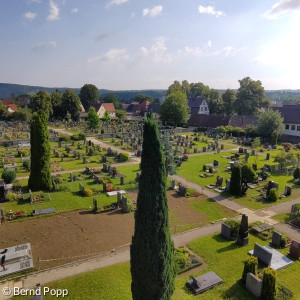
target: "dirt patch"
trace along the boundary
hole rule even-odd
[[[130,243],[134,230],[134,214],[124,214],[118,211],[102,214],[92,214],[86,211],[78,211],[56,214],[53,216],[26,220],[19,222],[5,223],[0,226],[0,249],[30,242],[33,250],[34,265],[36,269],[43,269],[86,258],[93,255],[106,252],[125,244]],[[171,224],[171,230],[180,225],[208,223],[206,214],[202,212],[196,212],[188,202],[197,199],[202,200],[206,197],[190,198],[182,197],[173,191],[169,191],[168,196]],[[137,191],[130,191],[129,194],[133,199],[137,199]]]

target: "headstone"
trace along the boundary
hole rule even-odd
[[[224,144],[221,144],[221,150],[224,150]]]
[[[82,159],[83,159],[83,164],[86,164],[86,157],[84,155]]]
[[[106,183],[103,182],[103,192],[105,193],[107,190]]]
[[[98,211],[97,200],[95,199],[93,199],[93,211],[94,213]]]
[[[257,171],[257,164],[252,164],[253,170],[256,171]]]
[[[183,185],[179,185],[179,190],[178,191],[180,195],[185,196],[186,196],[186,187]]]
[[[120,178],[120,185],[124,185],[124,177],[122,175]]]
[[[32,189],[29,189],[30,201],[31,205],[33,202],[33,196],[31,190]]]
[[[70,174],[70,181],[73,182],[74,181],[74,177],[72,171]]]
[[[194,153],[197,153],[198,152],[198,148],[194,147]]]
[[[84,185],[81,183],[79,183],[79,190],[82,194],[84,191]]]
[[[270,155],[271,154],[267,153],[266,158],[266,160],[270,160]]]
[[[239,149],[239,153],[242,153],[240,154],[244,153],[244,149],[240,147]]]
[[[222,176],[218,176],[217,178],[216,185],[218,187],[222,186],[223,182],[223,177]]]
[[[108,168],[107,163],[103,163],[103,170],[102,168],[103,172],[108,172]]]
[[[175,188],[175,186],[176,184],[174,179],[172,179],[170,183],[170,189],[174,190]]]
[[[247,272],[246,283],[246,288],[254,297],[259,298],[261,297],[262,289],[262,280],[253,274],[249,272],[248,274]]]
[[[231,228],[227,225],[224,223],[222,223],[221,228],[221,235],[228,240],[232,239],[231,238]]]
[[[214,167],[218,167],[219,163],[218,160],[214,160],[213,165]]]
[[[291,196],[292,191],[292,187],[287,185],[285,187],[284,195],[287,196]]]
[[[205,148],[204,146],[202,150],[204,151],[202,152],[204,152],[208,151],[207,150],[206,146]]]
[[[278,183],[277,183],[273,181],[269,181],[266,193],[266,197],[268,197],[269,193],[272,188],[276,188],[278,191],[279,186]]]
[[[135,181],[138,182],[140,177],[140,173],[137,172],[136,175]]]
[[[237,237],[237,243],[242,246],[244,246],[248,245],[249,240],[248,235],[248,215],[247,217],[244,213],[242,216],[241,225],[240,223],[239,233]]]
[[[268,266],[271,264],[272,256],[272,251],[271,251],[266,248],[262,246],[257,243],[255,243],[253,255],[255,256],[262,262]]]
[[[300,256],[300,243],[296,241],[292,241],[292,243],[290,247],[290,250],[289,255],[295,259],[299,260]]]
[[[228,179],[230,178],[226,179],[226,185],[225,190],[228,191],[230,190],[230,179]]]
[[[255,156],[256,154],[255,150],[253,148],[251,151],[251,156]]]
[[[278,232],[277,231],[273,231],[272,238],[272,244],[277,247],[280,247],[282,235]]]

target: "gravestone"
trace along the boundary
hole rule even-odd
[[[271,264],[272,256],[272,251],[262,246],[257,243],[255,243],[253,255],[255,256],[262,262],[268,266]]]
[[[248,152],[245,156],[245,163],[248,163],[249,155],[249,154]]]
[[[271,154],[267,153],[266,158],[266,160],[270,160],[270,155]]]
[[[102,167],[103,172],[108,172],[108,168],[107,163],[103,163],[103,169]]]
[[[261,296],[262,290],[262,280],[253,274],[249,272],[248,274],[247,272],[246,283],[246,289],[254,296],[258,298],[262,297]]]
[[[256,154],[255,150],[253,148],[251,151],[251,156],[255,156]]]
[[[272,244],[277,247],[280,247],[281,240],[282,236],[279,232],[275,231],[273,231],[272,238]]]
[[[135,181],[138,182],[140,177],[140,173],[136,173],[136,176]]]
[[[185,186],[183,185],[179,185],[179,190],[178,191],[180,195],[185,196],[186,196],[186,192],[187,190]]]
[[[257,164],[252,164],[252,167],[254,171],[257,171]]]
[[[214,184],[218,187],[222,186],[223,182],[223,177],[222,176],[218,176],[216,182],[216,184]]]
[[[241,153],[241,155],[244,151],[244,149],[240,147],[239,149],[239,153]]]
[[[204,146],[202,150],[204,151],[202,152],[204,152],[208,151],[207,150],[206,146],[205,148]]]
[[[84,155],[82,159],[83,159],[83,164],[86,164],[86,157]]]
[[[224,144],[221,144],[221,150],[224,150]]]
[[[106,183],[103,182],[102,186],[103,184],[103,191],[104,193],[108,191],[107,190]]]
[[[198,152],[198,148],[194,147],[194,153],[197,153]]]
[[[291,196],[292,191],[292,187],[287,185],[285,187],[284,195],[287,196]]]
[[[70,181],[73,182],[74,181],[74,177],[72,171],[70,174]]]
[[[29,189],[30,201],[31,205],[33,202],[33,197],[31,189]]]
[[[174,190],[176,185],[175,181],[173,178],[170,183],[170,189]]]
[[[218,167],[219,163],[218,160],[214,160],[213,165],[214,167]]]
[[[97,200],[95,199],[93,199],[93,210],[92,210],[94,213],[98,211]]]
[[[300,243],[296,241],[292,241],[292,243],[290,247],[290,250],[289,255],[295,259],[299,260],[300,256]]]
[[[84,189],[85,189],[83,184],[81,183],[79,183],[79,191],[82,193],[84,193]]]
[[[230,190],[230,179],[226,179],[226,185],[225,190],[228,191]]]
[[[107,157],[104,155],[102,155],[101,160],[102,163],[106,163],[107,161]]]
[[[120,178],[120,185],[124,185],[124,177],[122,175]]]
[[[221,235],[228,240],[231,240],[231,229],[227,224],[223,223],[222,222],[221,229]]]
[[[277,183],[273,181],[269,181],[266,193],[266,197],[268,197],[269,193],[272,188],[276,188],[278,191],[279,186],[278,183]]]
[[[237,238],[237,243],[242,246],[244,246],[248,245],[249,240],[248,235],[248,216],[247,216],[244,214],[243,213],[239,231]]]

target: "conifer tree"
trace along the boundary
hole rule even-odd
[[[131,267],[132,283],[131,287],[133,300],[163,300],[171,299],[174,289],[175,270],[174,257],[174,246],[170,236],[168,210],[166,191],[166,173],[163,153],[161,148],[157,124],[152,118],[146,120],[143,133],[143,147],[141,163],[141,175],[139,179],[139,192],[137,202],[137,209],[135,213],[135,229],[131,247]]]
[[[237,196],[241,194],[241,188],[242,174],[240,165],[237,165],[232,167],[230,185],[230,193]]]
[[[40,110],[33,115],[31,123],[31,134],[30,138],[31,148],[31,170],[28,182],[28,187],[33,190],[49,190],[52,188],[51,175],[50,154],[50,150],[49,135],[47,125],[47,116],[44,110]]]

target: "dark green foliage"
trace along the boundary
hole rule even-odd
[[[213,173],[213,169],[210,165],[209,169],[209,173]]]
[[[205,165],[203,165],[203,171],[205,172],[207,170],[207,166]]]
[[[27,159],[23,161],[23,166],[26,171],[30,171],[30,161],[31,160]]]
[[[268,267],[264,269],[263,276],[262,285],[263,283],[262,292],[262,299],[269,300],[274,300],[277,292],[276,280],[277,276],[277,272],[269,267]]]
[[[62,100],[61,109],[62,117],[68,119],[71,117],[73,121],[74,120],[78,120],[80,111],[80,100],[76,93],[73,91],[69,89],[66,89],[62,96]]]
[[[89,110],[87,118],[87,124],[90,129],[97,129],[99,127],[100,123],[100,119],[94,107],[91,107]]]
[[[119,157],[120,162],[124,162],[129,160],[129,154],[127,153],[121,153],[120,152]]]
[[[279,283],[278,284],[278,291],[277,291],[275,299],[278,300],[288,300],[293,298],[293,293],[290,289],[285,286],[284,286]]]
[[[47,125],[47,114],[41,110],[34,114],[31,123],[31,133],[30,137],[31,151],[31,170],[28,182],[28,187],[33,190],[51,190],[52,188],[51,174],[50,155],[50,150],[49,135]]]
[[[239,196],[241,193],[241,184],[242,176],[241,167],[238,165],[236,165],[232,167],[231,177],[230,184],[230,192],[231,194]]]
[[[71,140],[78,141],[83,140],[87,137],[86,136],[83,132],[79,132],[78,134],[74,134],[71,136]]]
[[[4,171],[2,174],[2,178],[4,181],[4,182],[8,184],[9,183],[10,183],[16,179],[16,172],[11,170],[6,170],[8,171]]]
[[[141,163],[141,175],[139,181],[139,192],[137,202],[137,209],[135,213],[135,231],[132,239],[131,252],[131,267],[132,283],[131,287],[133,299],[148,300],[170,299],[174,291],[174,281],[176,273],[174,261],[174,246],[170,235],[168,209],[166,191],[166,173],[163,154],[160,143],[157,123],[151,119],[147,119],[144,126],[143,139],[143,147]]]
[[[269,193],[268,197],[268,201],[272,202],[276,202],[279,198],[278,190],[276,188],[272,188]]]
[[[47,115],[47,119],[52,113],[52,106],[50,96],[46,91],[38,91],[37,93],[30,98],[30,103],[29,108],[31,108],[32,112],[36,112],[40,110],[43,110]]]
[[[174,258],[177,271],[177,274],[181,269],[185,268],[189,259],[189,253],[186,249],[182,248],[176,248],[175,251]]]
[[[249,272],[255,275],[256,273],[256,269],[258,264],[258,260],[257,257],[253,256],[250,256],[244,263],[244,268],[242,276],[242,281],[245,285],[246,283],[247,272],[248,274]]]
[[[285,248],[287,243],[287,238],[283,235],[282,235],[280,243],[280,247],[283,248]]]
[[[257,175],[256,173],[251,166],[244,164],[246,165],[243,165],[241,169],[242,173],[242,178],[245,178],[246,179],[248,183],[252,183],[256,181],[257,179]]]
[[[293,173],[294,180],[296,180],[300,178],[300,168],[299,167],[295,169]]]
[[[276,130],[272,133],[272,137],[271,144],[273,145],[277,145],[278,137],[278,132]]]
[[[100,95],[98,90],[96,86],[92,84],[86,84],[82,87],[81,87],[79,95],[81,102],[84,107],[86,111],[88,111],[92,103],[97,103],[99,100]]]
[[[232,239],[236,239],[236,238],[238,234],[241,222],[236,220],[228,220],[224,222],[225,224],[231,228],[231,237]]]
[[[161,141],[164,153],[165,159],[165,164],[167,175],[172,175],[176,174],[176,167],[175,163],[174,156],[172,153],[172,145],[170,141],[170,136],[167,132],[162,136]]]

